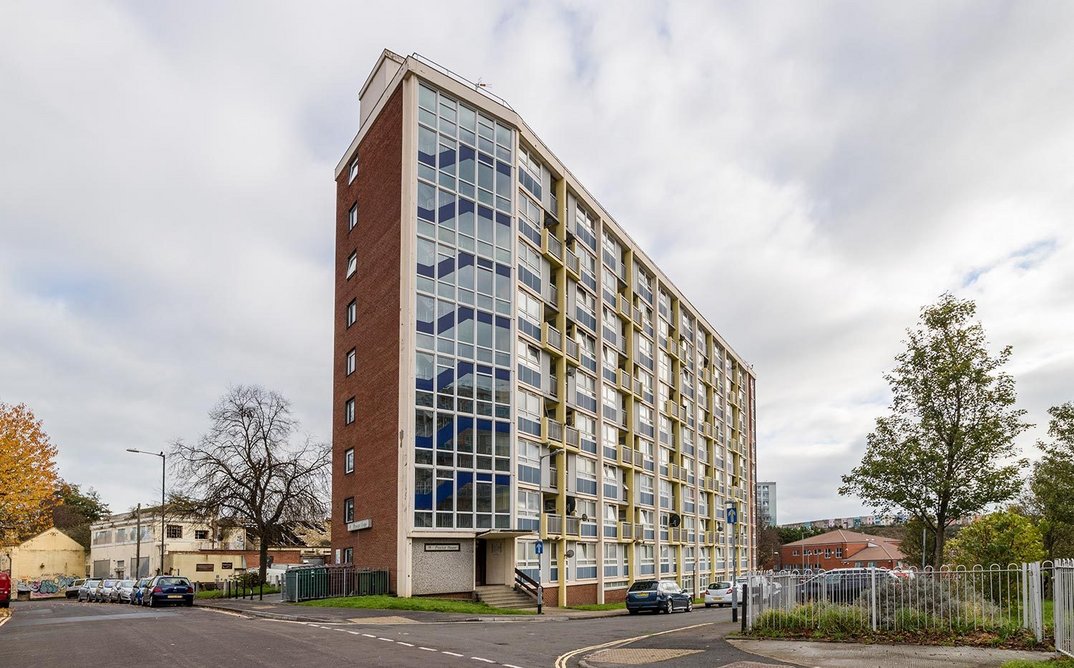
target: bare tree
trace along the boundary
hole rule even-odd
[[[326,514],[331,454],[329,445],[298,436],[298,422],[292,417],[289,402],[282,396],[258,386],[238,386],[230,389],[209,414],[211,428],[194,446],[179,440],[173,444],[174,470],[180,481],[179,492],[202,510],[220,514],[223,518],[246,525],[258,537],[260,548],[260,578],[265,578],[269,546],[277,541],[283,524],[295,521],[322,521]]]

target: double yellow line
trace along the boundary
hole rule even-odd
[[[616,640],[601,644],[573,650],[558,657],[554,663],[555,668],[567,668],[569,661],[577,655],[597,650],[604,649],[666,634],[704,627],[713,624],[713,622],[699,624],[646,634],[624,639]]]

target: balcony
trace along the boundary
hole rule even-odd
[[[580,351],[579,346],[576,340],[572,338],[566,338],[566,354],[568,359],[572,361],[577,365],[580,364]]]
[[[546,311],[558,312],[559,308],[558,303],[558,289],[554,282],[549,281],[544,283],[542,290],[543,305]]]
[[[580,448],[580,433],[578,429],[568,426],[565,430],[566,439],[565,440],[566,445],[576,448]]]
[[[620,315],[628,319],[632,318],[632,306],[629,299],[624,294],[617,294],[617,309]]]
[[[636,306],[632,308],[632,320],[634,324],[637,328],[641,329],[643,328],[644,320],[643,313],[641,309]]]
[[[563,266],[564,262],[564,245],[554,234],[551,229],[545,228],[542,232],[542,250],[544,254],[558,266]]]
[[[669,354],[674,358],[679,358],[679,353],[678,344],[673,340],[669,338],[666,343],[666,349]]]
[[[619,522],[619,536],[620,540],[633,540],[636,538],[640,539],[641,537],[640,532],[636,537],[633,530],[634,524],[627,522]]]
[[[562,352],[563,348],[563,336],[559,329],[547,322],[542,324],[542,338],[544,343],[548,346],[558,351]]]
[[[541,516],[541,533],[542,537],[547,537],[565,534],[568,536],[580,536],[580,518],[571,516],[543,513]]]
[[[544,440],[550,444],[562,444],[564,441],[564,425],[560,422],[545,416],[542,420],[542,433]]]
[[[619,368],[617,371],[617,380],[619,387],[629,394],[632,390],[632,379],[629,373],[625,369]]]
[[[681,410],[680,405],[671,400],[667,400],[664,406],[664,410],[666,414],[677,419],[681,419],[680,416]]]
[[[577,255],[573,252],[568,250],[566,253],[566,267],[568,272],[572,275],[575,280],[581,280],[580,269],[580,261]]]

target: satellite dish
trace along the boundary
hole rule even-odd
[[[668,523],[669,527],[675,528],[681,526],[682,517],[678,514],[672,513],[669,517]]]
[[[565,558],[570,558],[574,557],[575,553],[576,552],[572,549],[568,549],[565,553]]]
[[[580,520],[583,522],[587,522],[589,518],[588,518],[587,514],[583,513],[581,516]]]

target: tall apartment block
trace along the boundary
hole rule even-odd
[[[758,517],[763,525],[771,527],[777,526],[777,500],[776,496],[777,488],[777,483],[768,481],[756,482],[756,512]]]
[[[755,464],[755,378],[750,368],[503,99],[419,56],[402,57],[385,50],[360,92],[360,129],[336,169],[337,190],[332,542],[335,561],[390,571],[391,589],[400,596],[469,593],[480,587],[540,578],[547,606],[619,601],[635,579],[666,578],[696,589],[752,565]],[[725,522],[728,506],[737,509],[737,525]]]

